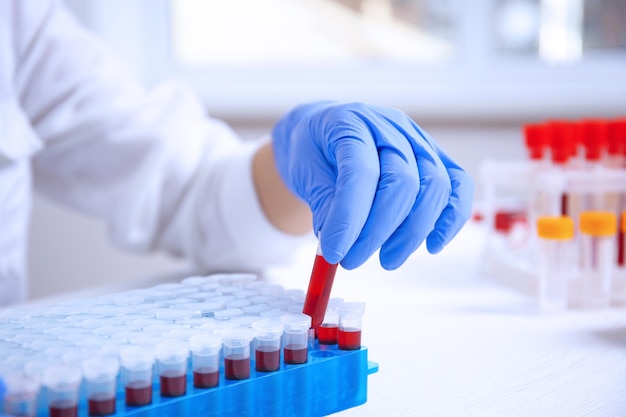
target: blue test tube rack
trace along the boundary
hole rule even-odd
[[[158,383],[153,383],[153,402],[149,405],[138,407],[126,407],[123,389],[118,389],[115,417],[128,416],[138,417],[225,416],[323,416],[364,404],[367,399],[367,376],[378,371],[378,364],[368,361],[368,348],[362,347],[357,350],[339,350],[336,345],[331,346],[315,344],[310,350],[307,363],[298,365],[290,365],[281,362],[280,369],[274,372],[255,372],[253,359],[250,378],[245,380],[225,380],[223,366],[220,370],[220,379],[217,387],[205,389],[193,388],[193,377],[190,371],[187,375],[187,394],[179,397],[160,397]],[[88,416],[86,399],[80,398],[78,416]],[[48,417],[48,410],[43,401],[39,401],[38,416]]]

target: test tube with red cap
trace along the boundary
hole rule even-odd
[[[583,144],[585,161],[584,168],[589,174],[600,180],[598,173],[603,167],[603,163],[605,154],[607,139],[606,123],[602,120],[592,119],[587,119],[581,121],[577,126]],[[582,210],[605,210],[605,195],[600,191],[600,187],[596,187],[594,191],[586,195],[583,203],[583,207],[577,208],[581,211],[577,212],[572,210],[571,215],[577,217]]]
[[[574,129],[572,123],[568,121],[550,121],[547,126],[548,140],[551,152],[552,170],[555,174],[565,175],[570,168],[569,163],[572,156],[575,152],[574,133]],[[559,195],[550,195],[549,200],[550,209],[548,215],[568,215],[569,195],[564,189]]]
[[[219,360],[222,343],[222,339],[220,336],[211,334],[202,334],[193,336],[189,339],[189,343],[192,357],[192,365],[194,380],[194,387],[199,388],[211,388],[217,386],[219,382]]]
[[[622,170],[626,169],[626,118],[607,121],[607,156],[605,162],[605,166],[609,169]],[[616,212],[617,216],[621,216],[622,211],[626,209],[626,192],[608,194],[605,206],[607,210]],[[620,270],[619,275],[625,274],[621,271],[626,265],[626,244],[625,233],[620,227],[617,234],[616,264]]]
[[[541,178],[549,168],[548,147],[548,138],[547,125],[543,124],[526,124],[523,128],[523,132],[529,160],[530,168],[530,173],[533,178],[532,184],[541,184]],[[547,215],[550,211],[548,196],[544,191],[539,189],[534,191],[531,197],[530,212],[531,219]]]
[[[250,343],[255,335],[251,328],[227,328],[222,332],[223,344],[224,362],[225,378],[229,380],[243,380],[250,378]]]
[[[155,358],[154,349],[147,346],[130,346],[120,351],[120,358],[122,369],[122,381],[125,387],[126,405],[131,406],[143,406],[152,403],[152,389],[153,369]]]
[[[580,306],[584,308],[604,308],[610,305],[612,278],[615,265],[615,237],[617,229],[617,219],[615,213],[600,211],[591,211],[580,214],[580,226],[582,249],[580,288]]]
[[[176,397],[185,395],[186,391],[186,375],[189,352],[189,346],[187,342],[176,340],[170,340],[157,344],[155,351],[157,361],[160,384],[160,394],[164,397]]]
[[[114,414],[116,410],[116,381],[119,369],[119,363],[116,357],[93,357],[82,362],[82,367],[87,389],[88,411],[90,416],[104,416]]]
[[[342,303],[338,309],[339,317],[338,340],[338,348],[344,350],[353,350],[360,349],[361,345],[362,320],[365,310],[365,303],[357,302]]]
[[[78,413],[78,405],[79,389],[82,377],[79,367],[68,365],[52,365],[44,370],[42,378],[43,385],[47,387],[48,393],[48,407],[50,417],[76,417]]]

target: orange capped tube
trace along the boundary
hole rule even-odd
[[[557,217],[538,217],[537,222],[537,233],[540,239],[541,251],[539,282],[539,302],[541,310],[545,312],[556,312],[564,310],[567,306],[568,300],[568,287],[572,272],[572,242],[574,235],[574,222],[572,218],[565,216]]]
[[[580,219],[581,245],[581,273],[580,300],[582,308],[607,308],[610,304],[612,278],[615,267],[615,253],[617,226],[617,217],[613,212],[595,211],[581,212]]]

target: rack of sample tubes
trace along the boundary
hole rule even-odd
[[[87,299],[71,299],[52,305],[20,306],[0,311],[0,383],[1,415],[66,417],[77,416],[282,416],[312,416],[325,415],[365,403],[367,395],[367,376],[377,370],[377,365],[367,360],[367,349],[361,346],[361,333],[364,304],[331,297],[324,322],[316,332],[311,327],[311,317],[301,313],[305,295],[302,290],[285,290],[282,286],[261,281],[251,274],[218,274],[204,277],[190,277],[181,281]]]
[[[505,278],[536,292],[543,310],[561,310],[568,307],[583,308],[597,308],[626,305],[626,251],[624,235],[626,228],[626,118],[606,120],[552,121],[524,126],[523,133],[528,156],[526,160],[510,162],[502,161],[488,161],[482,166],[481,177],[484,194],[483,216],[489,232],[484,256],[486,271]]]

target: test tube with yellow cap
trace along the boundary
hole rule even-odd
[[[617,217],[614,212],[594,211],[587,211],[580,214],[581,250],[581,270],[580,285],[581,295],[580,302],[582,308],[604,308],[610,305],[612,275],[615,268],[615,238],[617,230]]]
[[[539,302],[542,311],[549,312],[563,311],[567,306],[568,296],[568,283],[572,274],[572,242],[574,235],[574,220],[566,215],[557,217],[538,217],[537,222],[537,233],[541,243],[541,264],[539,278]]]

